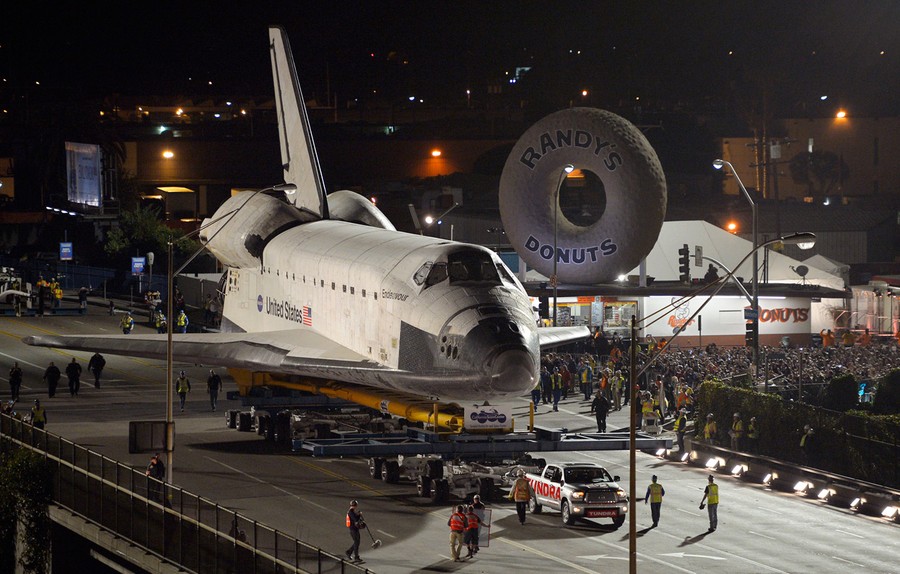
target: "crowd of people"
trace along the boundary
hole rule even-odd
[[[863,345],[857,339],[848,344],[836,344],[823,338],[823,346],[798,347],[794,346],[762,347],[760,365],[756,375],[752,376],[752,349],[748,347],[721,348],[712,343],[702,348],[669,346],[666,341],[648,337],[641,341],[637,350],[637,368],[639,372],[657,352],[664,349],[639,377],[637,383],[639,407],[647,400],[651,402],[650,411],[658,413],[660,419],[676,415],[683,407],[690,413],[693,406],[693,391],[704,381],[714,377],[726,381],[753,376],[754,383],[762,385],[768,381],[773,389],[792,389],[802,386],[815,391],[838,376],[851,375],[860,383],[871,382],[900,367],[900,347],[894,339],[878,342],[869,340]],[[589,401],[596,393],[606,398],[611,411],[628,404],[630,395],[626,381],[630,372],[630,343],[615,335],[609,340],[601,332],[595,336],[591,351],[582,353],[545,353],[541,359],[541,376],[531,395],[536,407],[543,404],[556,410],[559,397],[566,398],[570,393],[579,392]],[[598,401],[591,410],[604,407]]]

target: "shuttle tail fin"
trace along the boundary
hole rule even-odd
[[[292,198],[295,206],[314,213],[324,218],[329,218],[323,178],[312,135],[309,121],[287,35],[284,29],[278,26],[270,26],[269,31],[270,51],[274,84],[275,102],[278,121],[281,156],[285,182],[295,184],[297,189]]]

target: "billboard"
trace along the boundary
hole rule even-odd
[[[99,145],[68,142],[65,142],[67,175],[67,197],[70,202],[99,207],[101,198],[101,153]]]

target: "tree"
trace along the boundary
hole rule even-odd
[[[49,514],[49,504],[52,498],[52,477],[46,460],[39,455],[24,448],[13,452],[7,450],[0,454],[0,551],[0,571],[15,572],[15,549],[17,533],[23,543],[19,563],[26,574],[43,574],[49,571],[50,547],[48,543],[52,523]]]
[[[841,183],[849,177],[849,169],[843,159],[833,152],[827,151],[813,151],[812,153],[802,152],[795,155],[789,162],[789,169],[794,183],[806,185],[810,196],[817,197],[823,197],[828,195],[836,184]]]
[[[858,403],[858,384],[853,376],[848,374],[833,379],[824,387],[821,405],[823,408],[841,412],[845,412],[856,407]]]
[[[164,260],[169,239],[174,238],[174,250],[177,255],[195,252],[199,247],[199,243],[193,239],[185,238],[183,232],[169,228],[160,220],[158,208],[150,207],[144,207],[137,205],[134,209],[121,212],[119,226],[110,230],[107,235],[107,239],[104,249],[108,255],[123,259],[120,266],[127,267],[128,259],[131,255],[153,252],[159,256],[161,264]]]
[[[900,369],[895,369],[890,372],[879,381],[875,394],[873,402],[873,412],[881,414],[900,414]]]

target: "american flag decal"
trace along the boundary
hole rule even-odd
[[[302,321],[303,325],[312,327],[312,311],[311,307],[307,306],[303,306],[302,311]]]

